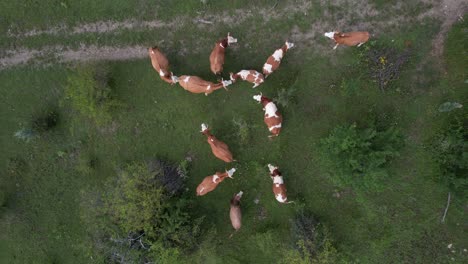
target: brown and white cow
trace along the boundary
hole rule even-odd
[[[333,49],[337,49],[338,45],[355,46],[357,45],[358,47],[368,41],[369,37],[369,32],[353,32],[343,33],[335,31],[331,32],[327,32],[323,35],[335,41],[336,44]]]
[[[237,169],[233,168],[229,170],[222,173],[223,172],[217,172],[213,175],[205,177],[203,181],[198,185],[196,190],[197,196],[202,196],[214,190],[226,177],[233,178],[232,176],[236,170]]]
[[[228,145],[223,142],[219,140],[213,135],[211,133],[207,125],[203,123],[201,126],[201,131],[203,134],[207,136],[207,141],[209,144],[214,155],[215,156],[220,159],[228,163],[234,161],[232,153],[230,151]]]
[[[268,163],[268,167],[270,172],[270,176],[273,181],[273,192],[277,201],[281,203],[293,203],[292,201],[288,201],[285,184],[284,183],[283,177],[278,169],[279,168]]]
[[[232,84],[232,81],[228,80],[222,80],[218,83],[214,83],[209,81],[204,80],[197,76],[193,76],[183,75],[178,78],[178,82],[180,86],[181,86],[186,90],[193,93],[205,93],[205,95],[207,95],[215,91],[216,90],[223,88],[227,90],[227,88],[226,87]]]
[[[254,84],[255,85],[251,88],[255,88],[264,82],[264,78],[263,74],[258,72],[254,70],[242,70],[237,73],[230,73],[230,78],[233,83],[237,81],[237,79],[241,78],[243,80]]]
[[[286,41],[284,45],[279,49],[276,50],[267,60],[263,67],[263,73],[266,79],[272,72],[273,72],[278,68],[285,53],[290,49],[294,47],[294,43],[293,43]]]
[[[239,193],[235,194],[233,198],[230,201],[230,217],[231,223],[234,229],[237,231],[241,228],[242,212],[241,214],[240,200],[243,194],[242,190]]]
[[[149,48],[149,54],[153,68],[157,71],[161,79],[168,83],[173,84],[177,83],[178,81],[178,77],[173,75],[173,73],[169,71],[169,64],[168,60],[164,54],[159,50],[159,48],[155,46],[156,47]]]
[[[269,135],[270,138],[274,136],[278,136],[281,130],[282,124],[282,116],[279,112],[277,107],[273,102],[272,100],[260,94],[261,95],[257,95],[253,96],[253,99],[257,101],[263,105],[263,110],[265,111],[264,120],[265,124],[267,125],[269,130],[272,135]]]
[[[234,38],[228,33],[227,37],[223,39],[216,42],[214,47],[210,55],[210,67],[211,71],[215,74],[220,74],[223,70],[223,65],[225,61],[225,50],[230,44],[238,42],[236,41],[238,40]]]

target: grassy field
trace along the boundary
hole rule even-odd
[[[467,61],[460,54],[465,54],[467,21],[454,25],[448,37],[441,68],[437,59],[430,57],[431,48],[428,44],[438,31],[440,22],[431,20],[400,27],[385,35],[380,34],[376,43],[402,49],[411,42],[412,56],[397,79],[383,93],[368,75],[368,69],[359,62],[359,52],[352,48],[339,48],[335,54],[319,50],[329,43],[322,39],[318,47],[301,45],[287,54],[280,68],[254,91],[249,84],[241,82],[207,96],[190,94],[177,85],[170,86],[162,82],[152,68],[149,59],[102,63],[108,66],[115,96],[125,105],[112,112],[113,122],[99,126],[70,109],[63,97],[68,75],[74,72],[74,65],[20,66],[0,71],[0,143],[3,150],[0,154],[0,263],[104,263],[103,256],[97,253],[82,217],[85,212],[83,203],[91,192],[104,190],[105,184],[124,163],[159,158],[176,163],[192,156],[187,187],[194,201],[193,216],[205,216],[198,248],[184,255],[183,263],[278,263],[292,247],[291,222],[300,209],[308,210],[327,227],[341,263],[467,263],[468,255],[463,249],[468,248],[466,215],[467,197],[453,194],[445,223],[441,223],[449,189],[436,180],[439,172],[426,145],[451,117],[462,112],[466,118],[466,106],[444,114],[436,110],[444,102],[467,103],[466,80]],[[6,32],[14,24],[14,33],[66,24],[71,26],[103,20],[152,19],[171,21],[174,16],[192,15],[201,10],[207,14],[238,8],[265,7],[286,11],[288,4],[281,3],[276,6],[267,1],[250,2],[238,0],[226,7],[224,1],[174,1],[160,1],[151,8],[152,1],[107,1],[95,2],[50,1],[45,8],[38,8],[39,2],[31,1],[3,2],[0,6],[0,32]],[[208,55],[213,41],[228,30],[237,33],[240,44],[227,52],[225,72],[249,67],[260,69],[267,56],[285,39],[293,23],[305,31],[310,20],[320,18],[323,12],[332,10],[336,16],[345,9],[313,2],[309,18],[291,16],[284,20],[274,18],[271,24],[257,23],[257,38],[246,28],[262,18],[249,18],[238,24],[219,26],[206,32],[194,25],[172,32],[170,40],[162,45],[176,74],[191,74],[215,80],[209,72]],[[372,119],[401,129],[405,144],[398,157],[388,164],[390,176],[383,181],[384,190],[359,193],[353,189],[335,186],[320,161],[319,142],[337,126],[356,123],[365,127]],[[2,37],[0,47],[39,48],[50,45],[78,43],[104,45],[149,45],[158,29],[138,32],[121,31],[99,37],[95,34],[43,36],[24,38]],[[251,97],[259,92],[277,99],[281,90],[292,91],[279,107],[284,117],[284,128],[280,137],[270,141],[263,120],[261,107]],[[202,122],[208,123],[217,137],[227,143],[238,161],[228,165],[214,158],[199,129]],[[29,126],[32,120],[50,111],[57,113],[57,126],[26,142],[14,136],[16,132]],[[290,198],[295,204],[281,205],[274,200],[266,166],[269,162],[279,165],[284,175]],[[233,166],[238,169],[233,179],[226,179],[214,192],[202,197],[195,197],[195,188],[204,177]],[[239,190],[243,191],[243,228],[230,239],[229,199]],[[416,5],[409,3],[405,14],[421,12]],[[371,3],[378,9],[385,8],[383,0]],[[236,122],[247,124],[241,136]],[[194,35],[187,36],[187,29],[193,30]]]

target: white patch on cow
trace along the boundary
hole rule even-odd
[[[222,42],[218,45],[222,48],[225,48],[222,43]]]
[[[208,129],[208,126],[204,123],[202,123],[201,126],[201,132],[203,132]]]
[[[209,140],[212,142],[214,142],[214,139],[212,138]]]
[[[190,77],[191,76],[186,76],[183,81],[186,83],[189,81]]]
[[[207,91],[211,89],[211,85],[208,85],[207,87]]]
[[[237,43],[237,39],[233,37],[228,34],[227,38],[228,40],[228,45],[232,44],[233,43]]]
[[[206,187],[202,187],[199,193],[202,194],[200,193],[204,193],[203,192],[205,188]]]
[[[235,173],[236,169],[234,168],[232,168],[228,171],[226,171],[228,175],[228,177],[232,178],[232,175]]]
[[[276,184],[284,184],[283,177],[281,176],[274,176],[273,179],[273,183]]]
[[[269,131],[271,131],[275,129],[276,128],[281,128],[282,124],[281,126],[281,122],[280,124],[269,127]]]
[[[151,53],[154,54],[154,52],[155,51],[151,50]]]
[[[161,77],[165,76],[165,75],[162,69],[160,69],[159,74]]]
[[[273,102],[269,102],[265,107],[265,117],[269,118],[274,117],[279,117],[276,114],[277,110],[278,110],[276,106]]]
[[[286,41],[285,44],[288,50],[294,47],[296,45],[294,43]]]
[[[281,49],[277,49],[272,56],[273,56],[274,60],[279,62],[279,60],[280,62],[283,56],[283,50]]]
[[[243,193],[241,190],[238,194],[236,194],[237,198],[238,196],[240,200],[241,196],[242,198]]]
[[[331,39],[334,39],[335,32],[326,32],[325,34],[324,32],[324,36],[325,36]]]
[[[253,99],[259,102],[261,101],[261,99],[262,95],[255,95],[254,94]]]
[[[242,79],[242,80],[246,80],[248,76],[250,73],[250,71],[248,70],[241,70],[241,71],[237,73]]]
[[[283,196],[282,194],[278,194],[276,195],[275,196],[276,200],[280,202],[281,203],[285,203],[287,199],[287,197],[283,197]]]
[[[264,70],[268,73],[272,73],[272,65],[267,63],[265,63],[263,67]]]
[[[215,175],[214,174],[212,180],[213,182],[214,183],[218,183],[216,182],[219,178],[219,176]]]
[[[278,168],[277,166],[274,166],[270,164],[267,165],[270,171],[270,174],[272,174],[275,169],[279,169]]]

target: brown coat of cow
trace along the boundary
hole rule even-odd
[[[234,196],[230,201],[230,217],[231,223],[234,229],[237,231],[241,228],[242,212],[241,214],[240,200],[243,194],[242,190],[239,193],[234,195]]]
[[[265,112],[264,119],[264,121],[268,128],[271,134],[273,134],[268,137],[278,136],[280,132],[282,127],[282,123],[283,119],[276,106],[271,99],[268,98],[261,95],[257,95],[253,97],[253,98],[260,103],[261,103]]]
[[[159,48],[155,46],[156,47],[149,48],[149,54],[151,61],[153,67],[159,75],[161,79],[170,84],[175,84],[177,81],[177,77],[172,74],[169,69],[169,62],[165,55],[161,52]]]
[[[279,49],[275,50],[275,51],[267,60],[263,67],[263,73],[265,77],[266,78],[278,68],[285,53],[290,49],[294,47],[294,43],[293,43],[286,41],[284,45]]]
[[[227,90],[227,88],[226,87],[232,84],[232,81],[222,81],[216,84],[209,81],[204,80],[201,78],[197,76],[191,76],[183,75],[181,76],[180,76],[178,81],[179,85],[183,87],[186,90],[193,93],[205,93],[205,95],[207,95],[215,91],[216,90],[223,88]]]
[[[336,32],[328,32],[324,34],[324,35],[329,38],[334,40],[336,44],[333,49],[337,49],[338,45],[355,46],[357,45],[358,47],[367,42],[370,36],[369,32],[350,32],[346,33]]]
[[[225,38],[216,42],[214,47],[210,55],[210,67],[211,71],[215,74],[219,74],[223,71],[223,67],[225,60],[225,49],[232,43],[238,42],[236,38],[231,37],[229,33],[228,32],[228,36]]]
[[[273,187],[272,189],[276,200],[281,203],[293,203],[292,201],[288,201],[287,195],[287,191],[284,182],[283,177],[277,167],[270,164],[268,164],[268,167],[270,171],[270,176],[273,181]]]
[[[211,148],[212,152],[217,158],[222,160],[228,163],[234,161],[232,153],[230,151],[228,145],[223,142],[219,140],[213,135],[211,134],[209,129],[208,129],[207,125],[203,124],[202,125],[202,133],[207,136],[207,141]]]
[[[230,78],[233,83],[238,79],[240,78],[243,80],[254,84],[255,85],[251,88],[255,88],[264,82],[264,78],[263,74],[258,72],[254,70],[242,70],[237,73],[230,73]]]
[[[217,172],[213,175],[205,177],[203,181],[198,185],[196,190],[197,196],[202,196],[214,190],[226,177],[232,178],[233,173],[237,170],[233,167],[231,170],[223,172]]]

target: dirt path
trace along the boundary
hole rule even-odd
[[[9,34],[10,37],[25,38],[43,34],[52,35],[71,35],[85,33],[110,33],[125,30],[137,30],[142,31],[150,29],[160,29],[161,31],[174,30],[182,27],[188,23],[195,23],[202,30],[212,30],[219,24],[241,23],[249,19],[261,16],[265,24],[273,20],[279,20],[283,17],[294,15],[307,16],[307,10],[311,10],[311,2],[303,1],[277,11],[275,6],[252,10],[236,10],[230,15],[226,13],[218,14],[204,14],[194,18],[183,16],[168,22],[163,22],[159,20],[149,21],[140,21],[130,20],[118,22],[104,21],[80,25],[72,28],[61,26],[41,31],[35,30],[19,34]],[[77,49],[72,49],[62,46],[45,46],[40,50],[34,50],[21,48],[4,52],[5,56],[0,58],[0,70],[33,61],[41,63],[41,58],[44,59],[52,57],[61,62],[99,60],[122,60],[144,58],[147,54],[147,47],[139,46],[115,47],[105,46],[99,47],[94,45],[81,47]],[[338,28],[346,28],[350,30],[369,28],[376,32],[402,23],[409,19],[402,16],[395,16],[385,21],[378,21],[380,13],[365,0],[353,1],[353,8],[347,15],[336,19],[325,9],[321,19],[312,23],[309,30],[305,32],[301,31],[297,26],[293,26],[289,33],[291,40],[302,43],[302,47],[313,46],[317,52],[331,52],[329,46],[325,46],[315,43],[315,38],[324,32]],[[457,21],[467,10],[464,0],[445,0],[441,2],[434,0],[424,0],[433,7],[416,19],[421,20],[427,17],[434,17],[443,21],[441,28],[433,43],[433,52],[434,56],[441,56],[443,49],[443,43],[447,33],[453,23]],[[333,5],[340,5],[347,2],[343,0],[336,0]],[[326,5],[329,1],[325,1],[322,5]],[[365,21],[357,23],[353,21]]]

